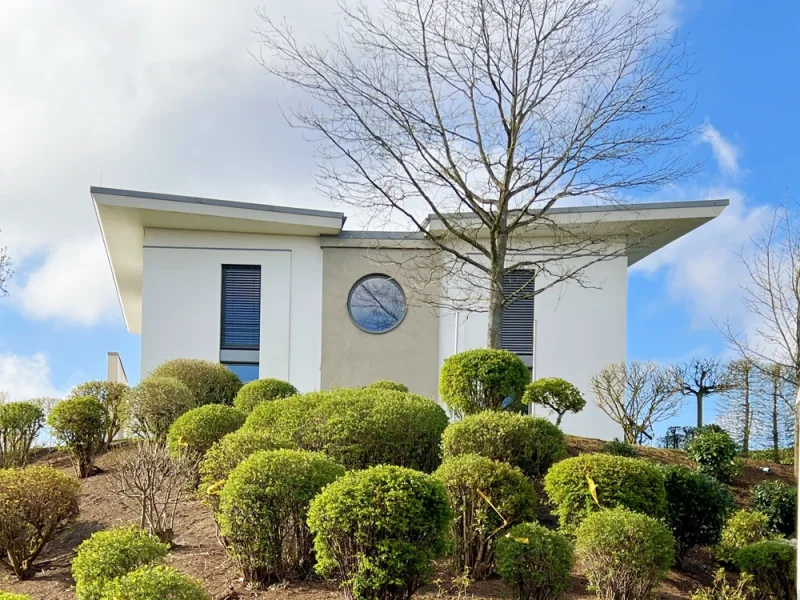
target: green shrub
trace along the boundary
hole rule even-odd
[[[666,576],[674,556],[674,540],[668,529],[660,522],[650,517],[623,509],[613,509],[597,512],[587,517],[576,530],[576,555],[589,581],[589,587],[601,598],[610,600],[645,599],[651,598],[653,591]]]
[[[464,454],[444,461],[434,474],[435,478],[442,482],[446,489],[452,511],[456,516],[451,527],[455,573],[463,573],[467,568],[470,578],[477,580],[484,579],[492,574],[495,540],[509,526],[536,518],[536,491],[519,469],[508,464],[473,454]]]
[[[681,466],[669,466],[664,468],[664,474],[667,504],[665,521],[676,539],[676,562],[680,568],[686,555],[695,545],[710,546],[719,543],[723,527],[733,507],[733,499],[728,488],[714,479]]]
[[[777,453],[773,450],[750,450],[747,456],[751,459],[770,462],[774,462],[785,465],[792,465],[794,461],[794,447],[780,448]]]
[[[221,494],[218,515],[220,531],[224,537],[229,554],[239,565],[247,582],[257,584],[308,575],[313,565],[313,540],[305,520],[309,504],[322,488],[344,474],[344,468],[320,453],[297,450],[259,451],[247,458],[232,471]]]
[[[106,411],[106,426],[104,446],[107,450],[115,437],[125,425],[129,415],[126,396],[126,392],[129,388],[126,384],[109,381],[94,380],[75,386],[70,392],[69,397],[93,397],[103,405]]]
[[[167,446],[172,454],[186,453],[191,456],[202,457],[211,446],[226,435],[239,429],[244,423],[246,416],[242,411],[233,407],[216,404],[208,404],[188,411],[176,419],[170,428],[167,437]]]
[[[666,506],[666,495],[663,475],[659,467],[645,460],[602,454],[585,454],[556,463],[545,476],[545,490],[554,505],[562,527],[569,531],[573,529],[586,517],[602,508],[624,508],[656,518],[663,517]]]
[[[75,591],[78,600],[104,600],[106,592],[113,581],[140,567],[159,563],[169,550],[167,545],[150,536],[144,531],[132,526],[97,532],[79,545],[76,556],[72,562],[72,574],[76,584]]]
[[[32,572],[35,560],[50,541],[79,514],[78,497],[80,486],[76,480],[48,466],[33,466],[23,469],[0,469],[0,545],[7,557],[6,561],[18,579],[23,579]]]
[[[572,384],[563,379],[557,378],[541,378],[527,385],[523,397],[523,403],[543,406],[553,411],[557,416],[555,425],[559,426],[566,412],[579,413],[585,406],[586,402],[579,390]]]
[[[739,510],[728,519],[722,531],[719,544],[715,549],[715,554],[719,560],[728,564],[733,564],[736,553],[744,547],[769,538],[769,520],[767,516],[759,512],[747,510]]]
[[[796,544],[786,540],[766,540],[744,547],[736,553],[734,561],[737,567],[742,571],[752,575],[756,587],[762,594],[766,592],[766,596],[778,600],[791,600],[796,598]]]
[[[194,397],[188,387],[175,378],[169,377],[151,377],[145,379],[126,393],[127,401],[130,407],[132,432],[140,436],[161,443],[165,442],[169,429],[176,419],[196,406]]]
[[[228,476],[241,462],[256,452],[262,450],[277,450],[283,446],[275,442],[272,437],[260,432],[239,430],[225,436],[220,440],[214,443],[206,453],[199,467],[200,477],[200,491],[205,501],[216,511],[219,504],[219,498]]]
[[[372,388],[356,389],[343,388],[325,392],[317,392],[269,402],[257,406],[247,419],[245,429],[266,433],[282,444],[300,449],[324,452],[347,469],[357,469],[379,464],[393,464],[428,472],[433,471],[441,461],[441,437],[448,421],[446,414],[434,401],[412,394]]]
[[[409,392],[408,387],[403,384],[395,382],[388,380],[380,380],[370,384],[364,387],[369,388],[373,388],[389,390],[394,391],[405,392]]]
[[[160,565],[147,565],[139,568],[121,577],[110,584],[105,600],[210,600],[210,596],[205,592],[200,581],[183,574],[168,566]]]
[[[571,544],[564,535],[550,530],[536,523],[524,523],[513,527],[502,537],[497,540],[496,557],[497,570],[504,583],[515,589],[519,600],[558,600],[571,588],[571,574],[573,563],[573,552]]]
[[[54,437],[65,446],[79,478],[86,478],[91,474],[96,456],[103,449],[106,427],[106,412],[104,407],[97,399],[90,397],[77,397],[64,400],[57,404],[48,415],[47,422]]]
[[[26,595],[18,594],[7,592],[0,591],[0,600],[32,600],[30,596]]]
[[[713,587],[709,588],[703,588],[695,592],[690,596],[690,600],[749,600],[754,597],[755,591],[752,587],[752,577],[748,574],[742,574],[739,579],[735,587],[729,583],[724,569],[719,569],[715,574]]]
[[[795,486],[779,481],[771,481],[769,482],[762,482],[753,487],[750,492],[751,506],[757,511],[768,517],[770,530],[776,533],[789,537],[795,536],[797,508],[797,490]]]
[[[487,411],[465,417],[462,421],[451,424],[445,429],[442,440],[445,457],[474,453],[519,467],[528,477],[539,478],[549,469],[552,464],[566,456],[566,444],[564,434],[554,425],[545,419],[516,414]]]
[[[360,471],[351,471],[328,486],[312,501],[308,515],[308,524],[314,536],[314,545],[318,562],[316,568],[322,576],[336,575],[348,596],[357,600],[407,600],[431,571],[431,561],[447,548],[447,532],[451,516],[446,493],[441,483],[428,475],[402,467],[383,465]]]
[[[455,354],[445,360],[440,372],[439,391],[442,400],[458,417],[487,410],[501,411],[505,408],[518,411],[522,408],[522,397],[526,386],[530,381],[530,371],[516,354],[506,350],[490,349],[476,349]]]
[[[687,446],[687,457],[696,463],[697,470],[723,482],[730,482],[736,474],[737,466],[736,462],[737,452],[736,444],[727,432],[703,428],[696,433],[694,438]]]
[[[611,455],[620,456],[631,458],[637,458],[637,453],[635,447],[631,444],[615,438],[614,440],[606,443],[603,447],[603,452]]]
[[[0,468],[21,467],[27,463],[32,445],[44,423],[44,411],[38,406],[29,402],[14,402],[0,405]]]
[[[158,377],[174,377],[186,385],[194,395],[196,407],[210,404],[218,404],[231,405],[242,384],[238,376],[222,364],[198,359],[174,359],[161,364],[152,371],[151,376]]]
[[[235,398],[233,402],[234,406],[248,415],[257,405],[267,401],[294,396],[298,394],[297,389],[288,382],[282,380],[270,378],[252,381],[242,386]]]

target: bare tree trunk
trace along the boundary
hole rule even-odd
[[[502,340],[503,303],[502,282],[502,274],[498,277],[495,271],[491,275],[491,287],[489,300],[488,317],[487,347],[492,348],[501,348]]]
[[[703,406],[704,394],[701,392],[696,395],[697,403],[697,429],[701,428],[703,425]]]
[[[752,411],[750,395],[750,385],[749,374],[744,392],[744,419],[743,428],[742,451],[744,456],[748,456],[750,443],[752,416]]]
[[[779,419],[779,382],[778,377],[773,377],[772,384],[771,411],[771,420],[772,446],[775,462],[779,462],[780,456],[780,442]]]

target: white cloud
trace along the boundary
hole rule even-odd
[[[715,158],[722,173],[727,176],[738,177],[740,173],[740,167],[739,163],[741,152],[739,148],[727,139],[714,127],[710,123],[706,123],[702,130],[702,138],[711,148]]]
[[[7,401],[23,400],[41,397],[62,397],[65,393],[55,388],[51,380],[51,375],[48,357],[42,353],[38,353],[28,356],[24,356],[12,353],[0,353],[0,393],[5,393]]]

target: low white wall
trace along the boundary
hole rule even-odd
[[[322,254],[316,237],[285,236],[146,229],[144,246],[142,347],[141,368],[143,377],[161,362],[174,358],[201,358],[218,362],[220,352],[221,270],[222,264],[257,264],[262,268],[260,377],[275,377],[288,380],[302,391],[318,390],[320,383],[322,295]]]

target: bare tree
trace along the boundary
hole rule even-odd
[[[11,260],[6,247],[0,247],[0,296],[4,296],[8,294],[7,284],[13,273],[11,266]]]
[[[720,423],[731,435],[740,447],[745,456],[751,448],[755,419],[755,409],[760,388],[761,372],[750,360],[742,359],[730,363],[729,370],[732,386],[717,402],[717,415]]]
[[[628,363],[618,363],[607,366],[591,379],[591,388],[597,399],[597,404],[608,416],[623,428],[624,441],[631,443],[643,443],[645,438],[652,439],[654,426],[659,423],[675,416],[679,413],[683,400],[682,396],[677,393],[669,370],[652,362],[629,361]]]
[[[755,415],[757,424],[756,433],[762,447],[772,450],[775,462],[780,461],[780,449],[789,446],[794,438],[794,413],[791,409],[794,405],[796,390],[793,385],[788,382],[779,365],[772,365],[768,376],[762,376],[762,389],[756,404]]]
[[[178,505],[186,498],[193,483],[196,471],[196,461],[184,456],[172,458],[163,444],[149,441],[140,441],[135,448],[123,455],[110,472],[110,483],[112,491],[125,501],[132,502],[137,506],[140,516],[140,527],[163,541],[171,542],[174,532],[174,523]]]
[[[710,396],[728,391],[733,386],[728,365],[717,359],[711,358],[696,358],[682,364],[673,366],[670,370],[678,392],[684,396],[694,396],[697,404],[697,427],[703,427],[703,405],[704,399]]]
[[[688,125],[693,106],[682,93],[682,83],[691,70],[681,44],[662,22],[660,10],[652,0],[634,0],[628,11],[616,10],[603,0],[384,0],[380,11],[341,3],[342,22],[338,37],[321,47],[300,43],[287,23],[276,22],[263,12],[261,63],[265,69],[306,94],[309,105],[294,107],[288,119],[318,142],[320,187],[332,200],[354,204],[379,223],[405,227],[423,248],[411,257],[410,279],[423,278],[415,288],[423,301],[467,311],[488,311],[487,346],[499,348],[504,308],[568,280],[591,286],[585,270],[592,264],[622,255],[651,234],[643,228],[592,224],[553,210],[564,203],[614,204],[636,192],[677,181],[695,170],[678,147],[694,130]],[[536,284],[503,291],[504,275],[511,271],[528,271]],[[432,281],[438,287],[435,296],[426,295]]]

